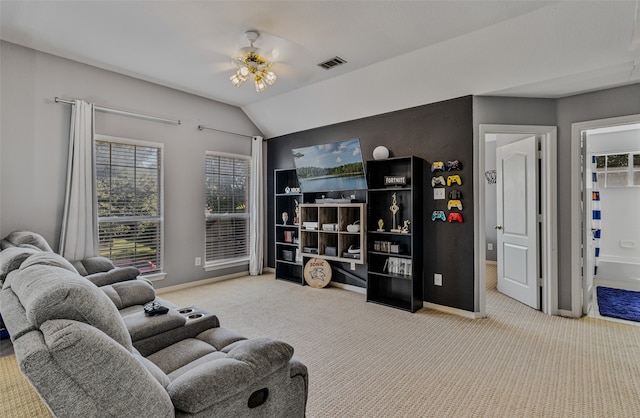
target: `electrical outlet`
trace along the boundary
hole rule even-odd
[[[201,264],[201,257],[195,257],[195,266],[200,266]]]
[[[487,247],[488,251],[493,251],[493,245],[492,243],[488,243]]]
[[[434,285],[438,286],[442,286],[443,285],[442,278],[442,274],[435,273],[434,276]]]
[[[356,264],[352,262],[351,264],[350,262],[350,266],[351,270],[355,271],[356,269]]]

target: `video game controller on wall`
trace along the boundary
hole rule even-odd
[[[455,183],[459,185],[462,185],[462,181],[460,176],[458,175],[452,175],[447,177],[447,186],[450,186]]]
[[[451,190],[448,195],[450,200],[459,200],[462,198],[462,194],[459,190],[455,189],[453,190]]]
[[[432,173],[436,171],[444,171],[445,169],[444,163],[441,161],[434,161],[431,166],[431,171]]]
[[[451,223],[455,221],[461,223],[463,222],[463,218],[461,214],[457,212],[452,212],[450,213],[449,214],[447,220],[450,224]]]
[[[457,208],[458,210],[462,210],[462,202],[459,200],[449,200],[447,206],[449,211],[453,207]]]
[[[461,170],[462,169],[462,165],[460,161],[458,160],[450,160],[452,161],[447,161],[446,165],[447,167],[447,171],[457,170]]]
[[[437,185],[443,185],[443,187],[446,183],[445,180],[443,176],[432,177],[432,187],[434,187]]]
[[[446,222],[446,216],[444,212],[445,211],[439,210],[435,210],[437,211],[433,211],[431,219],[433,221],[439,219],[444,222]]]

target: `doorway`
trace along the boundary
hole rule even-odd
[[[502,125],[479,125],[479,134],[475,189],[477,198],[476,213],[476,243],[475,247],[476,263],[476,292],[477,310],[481,317],[486,317],[486,284],[485,263],[487,259],[488,244],[487,237],[492,235],[491,231],[499,224],[490,217],[487,220],[487,209],[494,212],[496,206],[488,202],[487,192],[494,174],[487,167],[485,156],[487,149],[496,149],[496,144],[505,145],[517,142],[524,138],[534,136],[538,139],[540,146],[539,152],[540,174],[537,185],[540,191],[539,210],[539,233],[540,243],[538,255],[542,290],[540,295],[542,311],[553,315],[557,314],[557,208],[556,200],[557,128],[552,126]]]
[[[592,200],[583,197],[592,196],[591,189],[591,182],[592,170],[590,164],[591,156],[620,156],[626,152],[632,155],[635,151],[640,152],[640,147],[635,139],[626,144],[609,139],[606,144],[598,143],[598,136],[604,134],[612,134],[640,128],[640,115],[627,116],[576,123],[572,124],[572,193],[571,197],[572,201],[571,247],[572,251],[572,316],[577,317],[593,312],[594,306],[594,277],[596,262],[596,254],[594,250],[592,224],[589,215],[593,215]],[[637,283],[626,282],[622,281],[614,286],[631,290],[637,290]],[[623,247],[625,240],[621,238],[619,247]],[[637,245],[632,239],[629,244]],[[605,230],[601,233],[613,232]],[[613,254],[614,262],[617,254]],[[622,173],[617,172],[617,178]],[[616,209],[616,214],[621,211]],[[608,161],[608,157],[603,160]]]

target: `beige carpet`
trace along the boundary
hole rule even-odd
[[[14,355],[5,356],[0,358],[0,417],[12,418],[23,417],[51,417],[49,411],[30,384],[23,376],[18,366]]]
[[[363,295],[335,288],[316,289],[274,280],[270,274],[262,277],[237,279],[165,294],[164,298],[184,306],[193,304],[217,313],[223,325],[251,337],[268,336],[279,338],[293,345],[297,356],[308,366],[310,373],[310,389],[307,416],[311,418],[331,417],[640,417],[640,327],[588,318],[578,320],[549,316],[522,305],[496,292],[495,281],[489,280],[487,299],[489,319],[473,320],[425,309],[412,314],[366,302]],[[43,415],[25,414],[30,417]]]

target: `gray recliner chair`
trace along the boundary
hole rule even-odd
[[[293,347],[283,342],[267,338],[247,339],[224,327],[189,327],[190,312],[186,312],[183,325],[163,326],[164,319],[137,317],[138,324],[148,320],[141,328],[146,336],[137,340],[143,350],[136,349],[130,330],[112,300],[94,284],[82,277],[68,261],[53,253],[39,251],[19,261],[0,264],[4,276],[0,296],[0,310],[12,339],[17,359],[22,370],[56,416],[67,417],[87,416],[222,417],[301,417],[305,414],[308,386],[307,368],[293,357]],[[171,339],[154,339],[155,331],[167,329]]]

